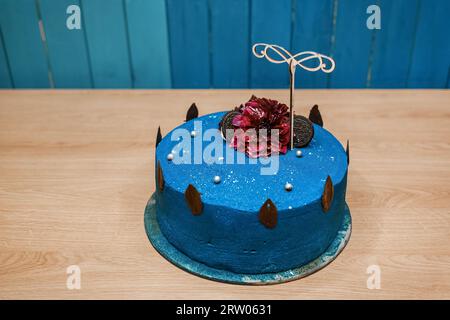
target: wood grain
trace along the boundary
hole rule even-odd
[[[326,90],[296,91],[297,113],[306,115],[315,102],[319,105],[326,127],[345,145],[347,138],[352,142],[352,149],[347,196],[353,219],[353,233],[348,246],[330,266],[306,278],[285,284],[262,287],[237,286],[213,282],[185,273],[162,258],[149,244],[144,230],[143,215],[146,202],[155,189],[154,168],[155,132],[160,124],[163,135],[183,121],[188,107],[195,101],[201,114],[230,109],[244,101],[253,93],[286,101],[287,91],[240,90],[239,91],[0,91],[0,298],[43,299],[119,298],[156,299],[171,298],[236,299],[361,298],[366,299],[433,298],[450,299],[450,108],[450,92],[446,91]],[[66,289],[66,267],[74,264],[81,267],[81,290]],[[381,290],[369,290],[366,285],[367,277],[366,270],[372,263],[381,267]]]

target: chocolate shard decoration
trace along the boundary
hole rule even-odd
[[[347,160],[347,161],[348,166],[350,161],[349,148],[349,140],[347,140],[346,150]]]
[[[156,144],[155,146],[156,148],[162,139],[162,136],[160,126],[158,128],[156,140]]]
[[[260,209],[259,214],[259,219],[262,224],[266,227],[272,229],[276,227],[277,221],[277,209],[274,203],[269,199],[267,199]]]
[[[324,188],[323,194],[322,197],[322,207],[324,212],[327,212],[330,208],[333,200],[334,192],[334,187],[331,179],[330,176],[327,176],[326,182]]]
[[[314,105],[310,111],[309,118],[312,122],[322,127],[323,127],[323,122],[319,109],[318,104]]]
[[[159,191],[162,192],[164,188],[165,183],[162,169],[159,161],[158,160],[157,169],[157,183]]]
[[[187,203],[190,208],[193,215],[199,215],[202,213],[203,205],[201,200],[201,196],[200,194],[195,187],[191,184],[190,183],[185,191],[185,198]]]
[[[192,103],[192,104],[188,110],[186,116],[186,121],[189,121],[193,119],[198,117],[198,111],[197,107],[195,103]]]
[[[259,99],[254,95],[252,93],[252,95],[249,100],[250,101],[257,99]]]

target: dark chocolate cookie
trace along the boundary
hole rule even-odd
[[[303,116],[299,115],[295,115],[294,118],[294,147],[299,148],[307,146],[312,139],[314,135],[314,128],[312,122],[307,118]]]
[[[236,128],[232,125],[232,121],[235,116],[241,113],[237,112],[239,111],[232,110],[234,111],[230,111],[224,115],[220,123],[219,124],[219,128],[221,132],[223,139],[226,139],[226,130],[228,129],[232,129],[234,130]]]

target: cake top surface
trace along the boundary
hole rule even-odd
[[[282,154],[265,158],[251,159],[241,152],[236,151],[223,140],[218,129],[219,123],[226,112],[219,112],[202,116],[184,123],[173,130],[162,139],[156,150],[156,160],[159,161],[164,174],[165,185],[183,194],[190,183],[201,193],[202,203],[229,207],[244,211],[257,212],[267,199],[271,199],[279,210],[287,210],[308,204],[321,198],[327,176],[330,176],[334,184],[339,183],[345,176],[347,169],[347,157],[344,149],[338,140],[327,130],[314,124],[314,137],[306,147],[289,150],[286,154]],[[173,160],[168,159],[169,154],[173,154]],[[301,156],[296,155],[298,150],[302,152]],[[290,183],[292,190],[287,192]]]

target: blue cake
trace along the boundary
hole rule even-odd
[[[264,157],[253,158],[238,148],[234,148],[220,130],[230,112],[218,112],[190,119],[173,130],[158,142],[156,150],[155,171],[157,189],[155,193],[156,219],[162,234],[172,246],[192,260],[212,268],[240,274],[260,274],[281,272],[302,266],[312,261],[324,253],[336,237],[344,221],[346,206],[345,200],[347,180],[348,154],[339,141],[328,131],[322,127],[321,118],[315,121],[313,111],[309,121],[310,128],[299,133],[309,135],[303,145],[285,150],[278,148],[281,152]],[[263,171],[275,165],[275,161],[279,165],[268,174]],[[205,154],[212,149],[211,144],[215,148],[208,158]],[[234,118],[231,127],[241,123]],[[210,132],[209,137],[205,138],[204,132]],[[202,157],[196,159],[196,155],[204,153]],[[239,114],[239,110],[235,108],[234,113]]]

